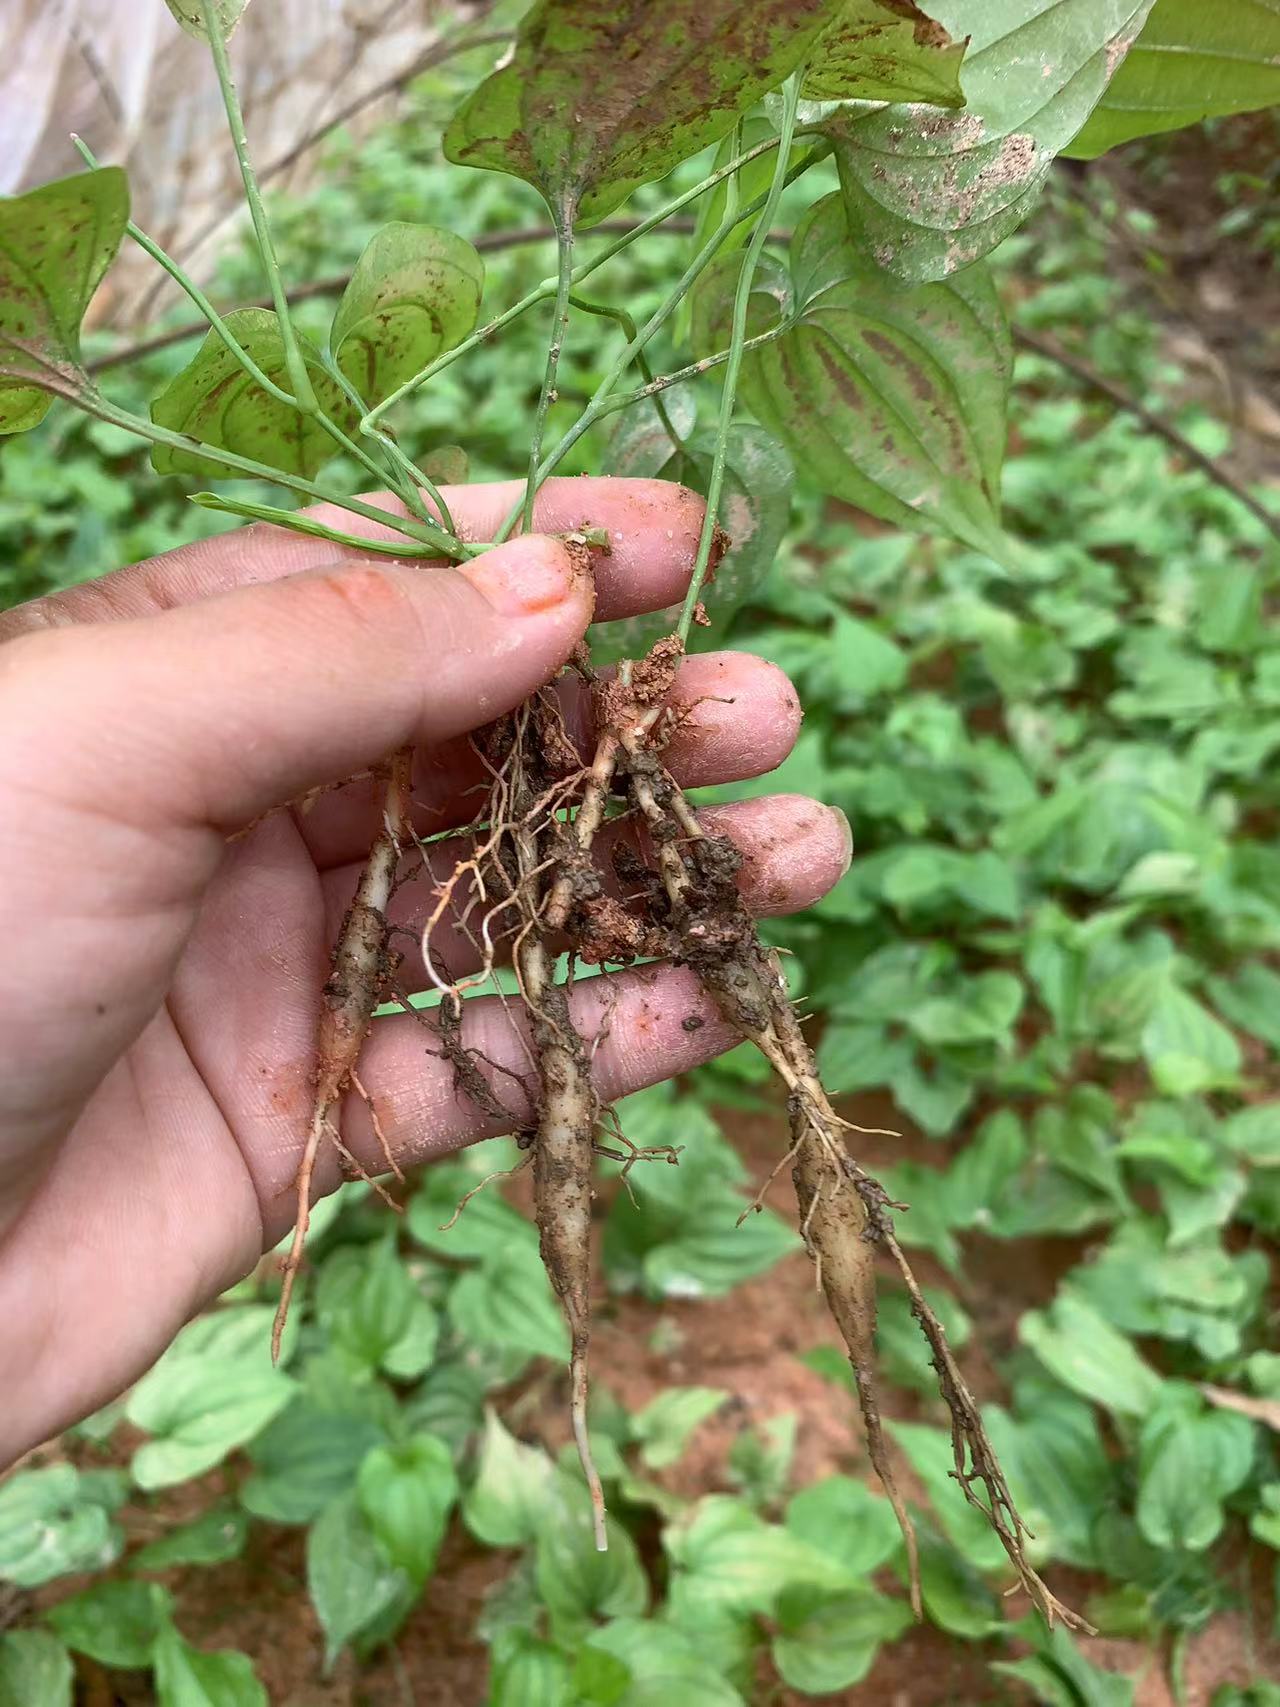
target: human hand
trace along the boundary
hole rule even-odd
[[[684,594],[703,517],[700,499],[666,482],[580,479],[547,482],[538,501],[541,530],[606,527],[615,543],[590,580],[546,534],[515,540],[456,569],[366,560],[321,541],[256,526],[175,552],[0,616],[0,941],[0,1464],[97,1407],[146,1370],[185,1320],[254,1265],[293,1222],[293,1180],[308,1123],[317,1013],[331,945],[379,819],[381,789],[372,778],[323,795],[306,815],[285,804],[369,768],[409,741],[418,744],[414,815],[421,835],[467,823],[481,771],[466,736],[554,676],[592,620],[662,609]],[[572,1002],[583,1035],[604,1033],[594,1071],[606,1102],[699,1064],[737,1041],[689,972],[650,966],[579,984]],[[776,668],[748,655],[718,652],[684,662],[673,698],[686,708],[666,760],[687,786],[741,779],[773,769],[792,748],[800,716],[794,691]],[[406,1165],[504,1129],[464,1096],[418,1023],[406,1016],[377,1021],[361,1059],[361,1078],[398,1160]],[[757,914],[795,911],[823,895],[848,865],[848,829],[841,814],[791,795],[719,809],[714,820],[742,848],[744,896]],[[520,1039],[500,1002],[466,1003],[463,1042],[514,1073],[524,1064]],[[449,492],[452,514],[467,537],[486,538],[517,492],[497,484]],[[372,1173],[385,1164],[366,1106],[349,1096],[341,1114],[342,1143]],[[398,892],[392,922],[418,931],[432,903],[427,882]],[[449,931],[433,949],[456,977],[475,967],[471,944]],[[589,747],[588,706],[565,682],[566,719]],[[341,1180],[333,1152],[316,1169],[320,1195]]]

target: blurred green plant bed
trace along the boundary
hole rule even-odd
[[[1196,1633],[1220,1615],[1240,1634],[1214,1707],[1273,1707],[1275,1560],[1280,1547],[1280,1359],[1274,1344],[1274,1242],[1280,1230],[1280,644],[1275,547],[1233,500],[1036,356],[1021,358],[1004,490],[1012,532],[1028,542],[1017,576],[981,555],[880,531],[800,490],[787,544],[728,639],[789,669],[807,706],[801,743],[781,773],[719,797],[784,788],[811,791],[851,813],[860,854],[840,888],[806,917],[771,928],[822,1021],[821,1065],[851,1113],[888,1104],[912,1139],[884,1182],[909,1205],[899,1236],[935,1259],[934,1304],[996,1398],[989,1425],[1048,1572],[1092,1585],[1086,1612],[1106,1635],[1129,1640],[1110,1669],[1003,1600],[1004,1556],[950,1479],[951,1448],[900,1298],[886,1303],[880,1347],[900,1389],[893,1432],[921,1511],[926,1616],[956,1654],[975,1699],[1111,1707],[1135,1701],[1143,1668],[1178,1669]],[[405,1619],[451,1616],[453,1571],[481,1554],[490,1590],[463,1644],[490,1703],[724,1703],[849,1693],[912,1642],[893,1518],[860,1478],[853,1402],[833,1343],[805,1353],[826,1407],[849,1422],[848,1463],[807,1485],[794,1466],[808,1419],[784,1411],[732,1430],[716,1480],[683,1491],[679,1467],[699,1429],[734,1416],[727,1389],[673,1385],[631,1410],[601,1391],[595,1413],[613,1515],[611,1552],[596,1554],[574,1479],[530,1421],[567,1348],[531,1227],[498,1181],[442,1233],[461,1196],[504,1159],[490,1146],[423,1172],[398,1223],[352,1186],[318,1213],[311,1274],[278,1370],[266,1350],[277,1276],[271,1261],[184,1334],[135,1390],[0,1486],[0,1569],[19,1625],[0,1637],[0,1703],[58,1707],[100,1669],[171,1707],[257,1707],[280,1674],[269,1624],[243,1651],[209,1646],[213,1603],[279,1591],[294,1614],[309,1596],[306,1673],[388,1680]],[[620,1110],[633,1143],[681,1145],[679,1166],[645,1163],[605,1189],[604,1283],[643,1315],[660,1352],[672,1301],[712,1300],[782,1268],[796,1235],[770,1208],[737,1224],[757,1188],[732,1141],[743,1112],[764,1109],[757,1070],[739,1051],[676,1089],[649,1091]],[[0,458],[0,537],[6,602],[85,578],[223,525],[178,497],[113,430],[58,414]],[[340,271],[379,223],[430,208],[474,233],[536,222],[534,198],[505,178],[467,178],[466,198],[416,139],[439,128],[408,122],[335,159],[328,186],[277,222],[293,277]],[[1070,326],[1095,364],[1148,397],[1170,378],[1155,329],[1108,277],[1105,234],[1076,201],[1056,196],[999,258],[1036,284],[1016,309],[1026,325]],[[537,363],[503,352],[421,408],[425,442],[466,440],[474,479],[509,471]],[[1005,1274],[1028,1270],[1005,1332],[974,1310],[975,1280],[999,1245]],[[546,272],[535,248],[494,258],[514,289]],[[1225,450],[1225,430],[1193,410],[1180,423],[1203,449]],[[666,275],[651,248],[633,277],[637,313]],[[562,388],[591,389],[593,352],[568,351]],[[1050,1252],[1057,1286],[1036,1294],[1032,1252]],[[184,359],[180,349],[148,363],[139,394]],[[602,439],[575,466],[608,466]],[[228,263],[227,295],[255,288]]]

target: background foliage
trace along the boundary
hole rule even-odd
[[[802,1474],[814,1418],[781,1408],[732,1424],[733,1395],[698,1382],[697,1342],[680,1357],[691,1379],[631,1404],[596,1395],[615,1525],[611,1552],[597,1556],[577,1484],[538,1407],[566,1354],[564,1327],[513,1193],[491,1185],[442,1233],[460,1196],[500,1162],[494,1146],[422,1171],[398,1225],[353,1186],[316,1215],[312,1272],[278,1371],[266,1353],[277,1274],[270,1261],[186,1332],[128,1397],[37,1457],[0,1487],[0,1579],[14,1591],[0,1648],[0,1701],[58,1707],[105,1672],[127,1699],[237,1707],[296,1697],[317,1670],[353,1699],[392,1700],[405,1620],[449,1618],[453,1579],[481,1563],[488,1590],[473,1636],[487,1648],[490,1703],[726,1703],[825,1695],[874,1700],[891,1674],[919,1700],[1029,1700],[1092,1707],[1131,1703],[1152,1665],[1177,1682],[1185,1643],[1229,1614],[1238,1634],[1217,1707],[1275,1707],[1266,1673],[1280,1536],[1280,1358],[1274,1351],[1273,1248],[1280,1226],[1280,850],[1280,657],[1275,546],[1259,523],[1127,417],[1100,410],[1058,366],[1024,352],[1016,367],[1003,495],[1017,562],[883,528],[798,481],[787,541],[727,636],[791,672],[808,710],[804,734],[782,773],[720,797],[794,787],[845,807],[861,852],[840,888],[803,919],[770,927],[821,1019],[821,1065],[853,1118],[907,1135],[873,1141],[908,1244],[928,1254],[933,1298],[991,1403],[991,1429],[1051,1580],[1119,1644],[1076,1644],[1003,1602],[1004,1556],[949,1481],[950,1446],[903,1298],[887,1299],[880,1346],[897,1388],[893,1429],[923,1519],[924,1589],[933,1647],[908,1628],[897,1527],[864,1480],[842,1360],[831,1341],[804,1352],[846,1437],[841,1462]],[[688,1082],[635,1097],[621,1112],[633,1142],[683,1145],[680,1167],[636,1168],[629,1195],[605,1180],[604,1278],[641,1342],[671,1350],[674,1322],[768,1273],[795,1278],[796,1235],[773,1210],[734,1226],[755,1185],[733,1140],[781,1124],[751,1061],[738,1052]],[[0,458],[0,557],[6,601],[31,597],[228,524],[191,504],[118,430],[58,411]],[[292,280],[348,271],[378,226],[423,217],[473,236],[538,222],[538,198],[514,178],[442,170],[436,138],[468,68],[423,78],[404,120],[354,151],[337,145],[322,190],[276,209],[278,244]],[[1115,273],[1109,225],[1146,239],[1103,180],[1058,179],[1031,224],[994,251],[995,281],[1022,327],[1068,335],[1101,370],[1151,399],[1176,382],[1156,322]],[[507,473],[522,460],[544,329],[531,318],[414,404],[418,442],[441,450],[464,438],[474,480]],[[284,1571],[302,1639],[283,1663],[269,1625],[241,1651],[208,1646],[209,1609]],[[681,260],[659,238],[627,253],[618,293],[637,318],[668,289]],[[596,338],[568,345],[550,431],[572,422],[610,354]],[[545,246],[493,255],[487,294],[507,301],[545,276]],[[113,374],[113,393],[139,405],[184,365],[188,344]],[[244,301],[259,288],[248,251],[225,258],[217,298]],[[617,467],[628,447],[595,430],[566,470]],[[1226,450],[1226,432],[1193,407],[1182,424],[1202,449]],[[680,1472],[710,1425],[732,1445],[692,1476]],[[1257,217],[1235,222],[1265,257],[1275,234]],[[1017,1277],[1000,1313],[989,1274]],[[431,1676],[411,1676],[406,1698],[433,1699]],[[1234,187],[1229,213],[1256,207],[1247,183]]]

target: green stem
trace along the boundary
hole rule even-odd
[[[424,522],[432,522],[436,519],[428,508],[421,494],[424,488],[438,505],[440,519],[450,533],[456,534],[456,529],[448,509],[433,482],[405,455],[389,432],[376,431],[372,434],[389,463],[385,475],[411,512]],[[343,373],[330,353],[326,352],[324,358],[326,370],[355,408],[363,414],[366,406],[364,400]],[[380,479],[384,471],[379,470]]]
[[[449,351],[444,352],[402,385],[365,416],[360,425],[368,433],[384,413],[425,384],[447,366],[494,336],[530,309],[553,295],[557,286],[556,279],[546,279],[497,317]],[[598,255],[577,267],[572,276],[572,283],[578,285],[632,243],[681,211],[692,201],[728,177],[749,161],[777,146],[777,138],[768,138],[730,162],[616,239]],[[830,144],[826,144],[821,152],[829,152]]]
[[[367,538],[327,526],[301,513],[208,492],[191,494],[191,502],[206,510],[234,515],[247,520],[263,522],[305,535],[371,553],[399,558],[420,558],[432,555],[434,548],[412,540],[387,541]]]
[[[558,267],[554,314],[543,379],[532,429],[523,512],[523,530],[527,533],[533,530],[534,507],[538,484],[537,477],[548,409],[556,396],[556,382],[559,360],[567,332],[573,267],[573,223],[577,211],[575,205],[565,205],[559,209],[556,220]]]
[[[209,322],[210,328],[252,381],[275,400],[290,408],[299,408],[296,398],[276,384],[244,349],[203,291],[162,247],[131,220],[126,223],[127,235],[169,274]],[[313,415],[319,425],[381,484],[387,477],[387,470],[377,464],[360,445],[342,430],[320,406],[317,399]],[[415,489],[393,477],[393,484],[399,496],[425,520],[431,519],[422,509]],[[76,135],[72,141],[90,168],[98,169],[98,161],[90,148]],[[334,376],[347,392],[356,409],[363,411],[363,400],[346,386],[345,380],[335,371]]]
[[[793,139],[803,71],[795,70],[784,86],[778,157],[768,194],[747,246],[737,284],[722,392],[716,444],[706,498],[706,512],[692,576],[675,632],[683,644],[687,641],[714,549],[727,459],[728,444],[745,344],[750,297],[756,270],[787,179],[787,164]]]
[[[602,402],[597,412],[597,420],[647,400],[652,400],[657,406],[660,394],[673,387],[696,379],[728,362],[731,351],[726,349],[699,360],[669,374],[655,377],[644,385],[626,393],[616,393]],[[743,342],[742,355],[771,344],[789,329],[790,322],[781,319],[774,327]]]
[[[409,517],[400,517],[355,498],[334,494],[306,479],[159,426],[152,421],[119,408],[92,390],[69,399],[87,413],[150,442],[198,456],[236,472],[278,484],[314,501],[331,504],[430,546],[435,553],[452,561],[461,561],[478,554],[481,548],[463,544],[437,527]]]
[[[232,142],[237,158],[262,264],[280,326],[287,368],[296,406],[306,415],[318,414],[319,407],[289,316],[284,287],[256,176],[251,162],[242,111],[231,71],[226,42],[217,18],[214,0],[200,0],[201,11],[223,100]]]
[[[634,402],[646,397],[651,398],[662,425],[677,452],[684,451],[684,442],[671,419],[660,393],[668,386],[656,379],[642,346],[636,353],[636,363],[646,384],[636,392],[628,394]],[[624,310],[571,294],[569,304],[583,312],[610,319],[620,326],[629,342],[635,343],[638,335],[635,320]]]
[[[541,485],[577,441],[610,410],[607,402],[627,366],[673,313],[734,228],[745,219],[767,209],[771,220],[781,188],[798,178],[830,150],[825,143],[809,151],[788,169],[785,152],[779,155],[779,169],[770,191],[754,200],[744,208],[732,211],[709,237],[658,309],[624,350],[597,389],[582,416],[543,461],[536,477]],[[506,539],[520,517],[522,506],[516,505],[494,537],[496,542]],[[760,248],[767,236],[767,227],[761,222]]]
[[[276,400],[292,407],[295,401],[292,395],[273,382],[239,343],[209,299],[196,283],[165,250],[131,220],[126,223],[126,234],[175,281],[209,323],[211,329],[238,363],[255,383]],[[73,134],[72,142],[88,166],[96,171],[100,162],[82,138]]]

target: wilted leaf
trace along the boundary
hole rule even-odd
[[[904,103],[872,110],[850,105],[821,115],[817,122],[833,139],[851,224],[879,265],[912,282],[940,279],[986,254],[1027,215],[1054,159],[1081,129],[1150,11],[1151,0],[1014,0],[1002,6],[975,7],[970,0],[929,0],[929,14],[955,38],[971,35],[960,78],[967,106],[956,114]]]
[[[541,0],[523,20],[513,56],[472,94],[445,132],[445,155],[453,162],[509,172],[538,187],[559,224],[590,223],[611,211],[638,186],[654,180],[731,130],[737,118],[798,65],[818,32],[838,14],[840,0],[757,0],[748,8],[733,0],[670,0],[661,7],[639,6],[632,0]]]
[[[152,420],[158,425],[287,472],[309,478],[341,448],[316,420],[265,393],[212,330],[189,365],[178,373],[151,405]],[[247,307],[225,316],[225,326],[268,378],[288,392],[289,382],[283,342],[275,314],[267,310]],[[318,350],[301,336],[297,340],[318,401],[329,417],[346,431],[356,426],[357,412],[336,381],[325,371]],[[228,470],[216,458],[156,444],[150,455],[157,473],[227,474]]]
[[[204,11],[199,0],[164,0],[172,15],[186,32],[202,40],[209,40]],[[225,40],[231,36],[250,0],[211,0],[214,23]]]
[[[117,251],[129,217],[128,183],[122,169],[109,167],[53,182],[15,198],[0,198],[0,435],[34,427],[50,408],[50,393],[72,399],[90,386],[80,361],[80,326],[87,307]]]
[[[330,350],[338,366],[367,405],[379,402],[437,356],[461,342],[476,325],[484,280],[484,264],[468,240],[433,226],[395,222],[381,229],[366,246],[337,307],[330,332]]]
[[[910,0],[845,0],[840,16],[817,44],[809,60],[802,91],[807,99],[909,102],[955,108],[965,105],[959,77],[965,50],[965,39],[954,39]]]
[[[838,196],[820,201],[798,227],[792,246],[790,327],[778,340],[748,355],[741,392],[750,409],[821,489],[890,522],[916,530],[940,528],[997,557],[1003,548],[998,516],[1005,405],[1012,364],[1008,329],[993,283],[985,270],[974,268],[953,279],[909,291],[869,263],[852,241]],[[694,315],[702,347],[723,337],[723,315],[711,303]],[[759,322],[771,308],[776,319],[777,278],[764,273],[764,288],[752,295]]]
[[[1066,152],[1077,158],[1092,158],[1130,139],[1195,124],[1207,118],[1263,108],[1280,102],[1280,15],[1268,4],[1220,6],[1201,0],[1159,0],[1093,114]]]

